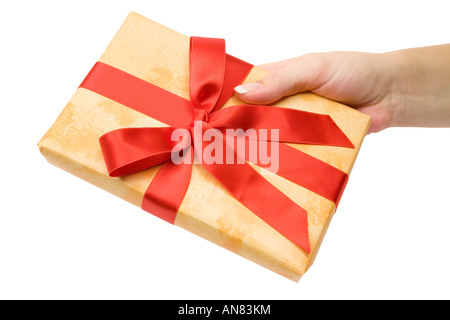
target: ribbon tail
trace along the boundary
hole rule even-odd
[[[202,166],[209,172],[240,202],[264,221],[281,234],[302,248],[309,253],[311,252],[308,231],[308,221],[307,212],[284,194],[253,169],[248,163],[238,164],[219,164],[202,161]],[[225,141],[219,130],[214,137],[217,141],[221,141],[224,152],[231,153],[235,152]],[[204,145],[194,147],[197,154],[205,151]]]
[[[338,206],[349,177],[347,173],[329,164],[284,143],[260,141],[258,142],[239,139],[235,139],[235,143],[245,144],[245,159],[250,162],[309,190],[333,202]],[[265,148],[270,150],[270,157],[268,154],[263,157],[261,151],[263,149],[261,144],[270,146]],[[257,148],[259,152],[255,152],[255,144],[258,144]]]
[[[165,162],[154,177],[144,195],[142,205],[142,209],[172,224],[174,224],[177,213],[186,193],[190,182],[192,170],[193,156],[192,148],[190,148],[187,157],[191,157],[191,162],[176,164],[169,160]]]
[[[283,143],[279,143],[279,169],[277,174],[303,187],[328,199],[335,203],[337,208],[349,178],[348,174],[331,165],[305,153],[290,146]]]

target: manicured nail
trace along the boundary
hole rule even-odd
[[[259,90],[262,86],[260,83],[250,83],[246,84],[240,85],[234,88],[235,91],[240,94],[244,94],[252,92]]]

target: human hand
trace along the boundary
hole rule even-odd
[[[450,126],[450,45],[410,49],[380,54],[356,52],[336,52],[308,54],[295,58],[259,66],[270,73],[257,82],[236,87],[235,90],[243,101],[256,104],[268,104],[286,96],[301,92],[309,91],[355,108],[371,116],[372,120],[369,134],[393,126],[411,126],[442,127]]]

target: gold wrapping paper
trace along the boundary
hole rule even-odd
[[[309,231],[311,246],[310,255],[282,236],[236,200],[200,165],[194,164],[190,186],[176,218],[175,224],[292,280],[298,281],[313,262],[335,210],[335,204],[324,198],[277,175],[265,174],[264,170],[254,166],[269,181],[308,212]],[[98,141],[100,136],[112,130],[128,127],[153,127],[166,125],[158,121],[90,91],[79,88],[52,126],[38,144],[41,152],[49,162],[137,206],[141,206],[143,195],[160,166],[124,177],[112,178],[108,175]],[[133,12],[131,12],[99,60],[158,86],[189,100],[189,38]],[[370,122],[368,116],[346,106],[311,93],[304,93],[285,98],[271,105],[325,114],[329,114],[355,145],[354,149],[339,147],[304,145],[291,145],[350,174],[353,165]],[[259,80],[266,72],[254,67],[243,83]],[[234,94],[227,102],[224,107],[243,103]],[[161,220],[154,223],[167,223]]]

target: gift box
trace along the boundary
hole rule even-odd
[[[38,144],[40,151],[49,162],[161,218],[202,237],[297,282],[312,264],[334,213],[370,123],[370,117],[351,108],[311,93],[303,93],[284,98],[268,107],[247,105],[234,94],[232,88],[237,84],[255,82],[267,72],[221,52],[224,42],[199,38],[190,38],[135,13],[131,12],[97,63],[75,93],[55,122]],[[166,158],[174,149],[168,151],[167,133],[173,133],[172,127],[182,128],[188,133],[198,121],[210,127],[219,126],[214,132],[220,137],[228,123],[250,127],[258,118],[262,118],[256,127],[273,129],[280,126],[280,162],[276,172],[256,161],[228,164],[189,163],[175,164]],[[177,149],[177,153],[192,151],[188,159],[198,158],[206,148],[190,145]],[[216,61],[221,66],[212,68],[206,60]],[[165,158],[161,158],[162,150],[157,148],[164,148]],[[201,109],[210,103],[206,112]],[[218,81],[222,87],[214,88]],[[184,121],[192,116],[192,122]]]

